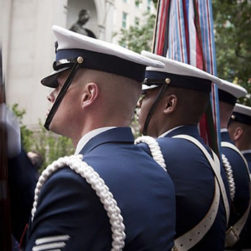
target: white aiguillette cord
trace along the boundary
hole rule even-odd
[[[231,165],[228,160],[226,156],[223,153],[222,156],[222,162],[225,169],[226,174],[229,186],[230,194],[231,201],[234,201],[235,196],[235,192],[236,188],[234,178],[232,169]]]
[[[248,218],[251,206],[251,183],[249,178],[249,201],[248,206],[244,213],[243,214],[236,223],[229,227],[227,231],[226,232],[225,246],[228,247],[232,247],[239,239],[240,234]],[[245,158],[236,146],[228,142],[222,142],[220,146],[229,148],[238,153],[243,160],[244,161],[248,176],[250,179],[250,174],[248,166],[248,164]]]
[[[33,206],[32,213],[31,211],[32,216],[31,220],[33,221],[35,215],[38,202],[38,198],[42,187],[48,178],[55,172],[61,168],[68,167],[79,175],[86,180],[86,182],[90,184],[92,188],[96,193],[103,205],[107,213],[111,225],[112,237],[112,251],[117,251],[122,250],[125,244],[125,240],[126,236],[125,231],[125,227],[123,223],[123,218],[121,214],[120,208],[118,207],[117,203],[109,189],[106,185],[104,181],[94,169],[81,159],[84,157],[81,155],[71,155],[73,156],[59,158],[57,161],[55,161],[44,170],[41,175],[36,186]]]
[[[146,143],[149,147],[151,154],[154,160],[166,171],[166,166],[165,161],[159,146],[158,142],[153,138],[149,136],[140,136],[142,137],[138,137],[135,141],[135,144],[144,143]]]

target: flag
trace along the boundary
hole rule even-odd
[[[155,30],[153,40],[153,53],[192,65],[200,69],[217,76],[215,49],[213,22],[212,4],[211,0],[159,0],[158,5]],[[219,108],[218,93],[217,86],[213,84],[211,94],[211,106],[203,116],[199,124],[200,134],[207,144],[217,153],[220,145],[220,129]]]

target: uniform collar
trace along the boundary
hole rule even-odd
[[[171,129],[160,135],[159,138],[164,137],[173,131],[181,127],[183,127],[183,125],[179,126],[178,126]]]
[[[220,131],[221,133],[228,132],[228,129],[226,128],[221,128]]]
[[[158,137],[172,137],[179,134],[184,134],[192,136],[198,139],[199,138],[200,138],[198,130],[198,127],[195,125],[183,125],[176,127],[169,130],[163,134]]]
[[[231,139],[229,135],[229,133],[227,129],[226,128],[222,128],[220,131],[221,135],[221,141],[224,142],[222,141],[227,142],[229,142],[233,144],[235,143],[231,140]]]
[[[247,149],[249,150],[244,150],[240,152],[243,154],[251,154],[251,149]]]
[[[83,148],[88,142],[91,139],[101,133],[116,127],[100,127],[102,128],[98,128],[91,131],[84,135],[79,141],[76,148],[75,153],[75,154],[79,154],[80,152]]]
[[[91,151],[96,147],[102,144],[107,143],[127,143],[134,144],[134,137],[132,133],[131,128],[127,127],[113,127],[97,134],[89,139],[82,147],[82,148],[79,153],[84,155],[85,154]]]

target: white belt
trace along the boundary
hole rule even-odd
[[[197,244],[206,234],[209,230],[213,224],[217,215],[219,205],[220,197],[220,190],[216,178],[215,179],[215,188],[214,197],[210,207],[207,213],[199,223],[187,232],[184,234],[175,239],[174,244],[173,251],[185,251],[191,248]]]
[[[213,224],[217,215],[219,205],[220,197],[220,189],[222,195],[226,212],[226,218],[228,222],[229,216],[229,206],[226,193],[224,184],[221,176],[220,169],[220,163],[218,158],[212,150],[212,152],[214,159],[213,159],[203,145],[196,139],[188,135],[177,135],[172,138],[182,138],[187,140],[195,144],[203,153],[207,159],[211,166],[215,174],[215,179],[214,177],[215,185],[215,189],[214,198],[212,203],[207,213],[199,223],[185,234],[179,237],[175,241],[175,245],[173,250],[184,251],[189,249],[196,245],[206,234],[209,230]]]
[[[174,240],[175,245],[172,250],[183,251],[187,250],[191,248],[197,244],[206,234],[213,224],[217,214],[219,205],[220,197],[220,191],[218,183],[215,177],[214,182],[215,186],[214,197],[210,207],[207,213],[199,223],[194,227],[183,235]],[[136,143],[144,142],[148,145],[152,156],[155,161],[164,168],[166,168],[165,164],[163,165],[164,158],[157,141],[151,137],[147,136],[143,136],[136,139],[135,142]],[[209,155],[211,164],[215,166],[214,168],[219,169],[218,172],[220,172],[219,162],[218,158],[214,161],[209,154],[205,156],[207,157]]]
[[[177,135],[173,137],[176,138],[183,138],[188,140],[196,145],[197,145],[204,154],[208,160],[215,174],[215,176],[217,180],[220,187],[221,193],[223,200],[224,205],[226,213],[226,219],[228,225],[230,210],[227,195],[225,188],[225,186],[221,176],[220,165],[219,159],[218,158],[216,154],[212,151],[213,157],[213,159],[203,145],[196,139],[195,138],[188,135]],[[217,164],[213,164],[216,162],[217,162]]]

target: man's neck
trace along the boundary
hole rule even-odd
[[[251,149],[251,146],[249,142],[248,143],[244,142],[241,143],[237,142],[236,143],[237,148],[241,151],[243,151]]]
[[[228,127],[228,123],[229,119],[222,119],[221,117],[220,124],[221,129],[224,129]]]

